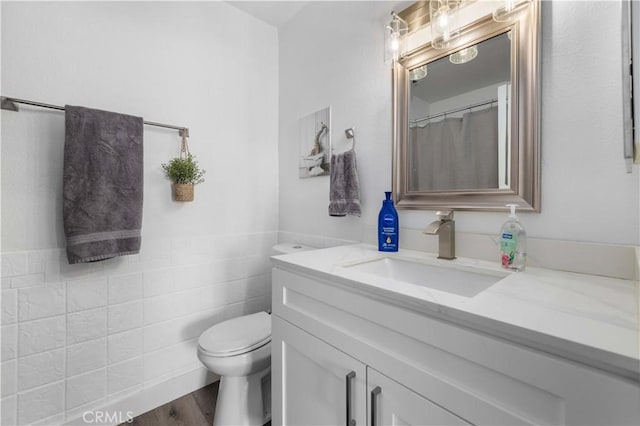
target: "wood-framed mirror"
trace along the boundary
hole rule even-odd
[[[505,204],[518,204],[523,211],[540,211],[539,75],[540,0],[529,0],[525,8],[511,21],[497,23],[489,12],[461,28],[459,36],[449,49],[435,49],[429,41],[417,47],[394,63],[393,76],[393,188],[396,205],[401,209],[506,211]]]

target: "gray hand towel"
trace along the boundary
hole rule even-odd
[[[357,216],[361,215],[360,197],[359,182],[357,173],[356,156],[354,149],[349,151],[331,156],[330,177],[330,202],[328,210],[330,216],[344,216],[348,214]]]
[[[67,241],[67,257],[70,264],[96,261],[139,252],[141,243],[142,204],[143,198],[143,118],[67,105],[65,109],[65,137],[63,193],[63,215],[64,229]]]

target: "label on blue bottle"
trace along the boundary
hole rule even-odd
[[[382,250],[389,251],[397,251],[397,229],[395,225],[395,217],[390,214],[385,214],[382,219],[383,224],[381,232],[383,238],[382,241]]]

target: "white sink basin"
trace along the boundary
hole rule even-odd
[[[442,267],[408,260],[388,257],[382,257],[374,260],[370,260],[344,266],[344,267],[380,277],[426,287],[440,291],[451,293],[466,297],[472,297],[485,290],[505,277],[507,273],[501,273],[497,271],[475,272],[446,267]]]

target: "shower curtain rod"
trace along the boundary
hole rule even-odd
[[[461,108],[455,109],[441,113],[436,114],[419,119],[411,120],[412,123],[419,123],[417,122],[428,120],[442,116],[445,116],[449,114],[453,114],[459,112],[469,109],[492,104],[498,101],[498,99],[494,99],[482,102],[463,107]]]
[[[33,101],[21,99],[2,96],[1,99],[1,109],[13,111],[19,111],[18,107],[16,103],[51,109],[65,111],[65,107]],[[146,125],[178,130],[181,137],[184,136],[189,137],[189,130],[187,127],[177,126],[154,122],[148,121],[142,121]]]

